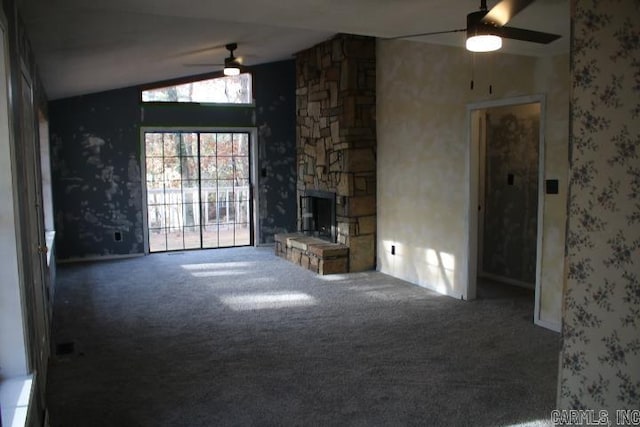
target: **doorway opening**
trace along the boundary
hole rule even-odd
[[[534,296],[534,322],[538,324],[544,190],[543,182],[544,172],[544,100],[542,95],[475,104],[469,107],[470,135],[469,177],[470,181],[469,242],[469,276],[467,294],[470,300],[478,295],[478,283],[484,284],[483,290],[490,295],[500,294],[502,286],[512,286],[504,289],[505,294],[513,294],[515,285],[520,293],[528,293]]]
[[[252,175],[252,132],[245,130],[220,131],[188,130],[143,130],[142,134],[144,158],[144,171],[146,218],[145,232],[147,252],[158,252],[244,246],[253,244],[254,238]]]

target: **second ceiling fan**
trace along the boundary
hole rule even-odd
[[[229,52],[229,56],[225,58],[223,64],[211,63],[199,63],[195,64],[191,63],[183,65],[188,66],[208,66],[206,67],[215,66],[223,66],[223,74],[227,76],[232,76],[239,75],[241,71],[242,66],[242,62],[241,58],[234,56],[234,50],[236,50],[238,46],[237,43],[229,43],[224,46]],[[209,51],[209,48],[205,49]]]
[[[467,28],[450,30],[428,32],[392,37],[393,39],[418,37],[449,33],[462,32],[467,32],[466,49],[473,52],[488,52],[497,50],[502,47],[502,38],[512,39],[543,44],[547,44],[559,39],[560,35],[524,29],[505,26],[509,21],[518,13],[535,1],[533,0],[502,0],[489,10],[486,0],[480,0],[480,10],[467,14]]]

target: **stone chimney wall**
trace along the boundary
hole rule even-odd
[[[375,269],[376,249],[376,76],[375,39],[361,36],[339,35],[334,38],[297,54],[296,61],[297,85],[297,165],[298,225],[300,226],[300,197],[307,190],[316,190],[336,192],[337,242],[349,246],[349,272]]]

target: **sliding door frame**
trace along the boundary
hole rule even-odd
[[[250,168],[250,190],[252,202],[252,211],[251,225],[253,229],[253,239],[252,246],[256,246],[260,239],[260,230],[258,226],[259,208],[260,204],[258,186],[258,163],[257,158],[258,148],[257,143],[258,139],[257,128],[253,127],[198,127],[188,126],[184,127],[176,126],[145,126],[140,128],[140,155],[143,214],[143,224],[144,250],[145,254],[150,254],[149,241],[148,217],[146,174],[146,148],[145,133],[169,133],[173,132],[178,133],[245,133],[249,134],[250,142],[249,154]]]

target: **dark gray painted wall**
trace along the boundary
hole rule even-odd
[[[144,252],[142,192],[140,169],[140,126],[258,127],[258,164],[260,173],[258,179],[261,202],[259,225],[262,238],[259,243],[272,242],[274,232],[294,230],[296,214],[295,186],[295,64],[292,60],[252,67],[255,107],[217,107],[183,104],[140,104],[140,88],[134,87],[54,101],[49,103],[55,217],[57,234],[58,259],[137,254]],[[122,241],[115,242],[114,232],[122,233]]]
[[[255,75],[254,87],[256,99],[256,124],[259,136],[258,171],[259,188],[261,193],[260,198],[259,226],[261,230],[261,243],[272,243],[274,233],[295,231],[297,218],[296,183],[296,110],[295,89],[296,85],[295,68],[295,60],[254,67]]]
[[[140,117],[139,92],[135,87],[96,94],[77,97],[51,102],[49,106],[50,118],[52,173],[57,252],[60,259],[68,258],[110,255],[135,254],[143,251],[143,233],[139,137],[139,121]],[[116,242],[113,235],[117,231],[122,232],[122,241]]]

